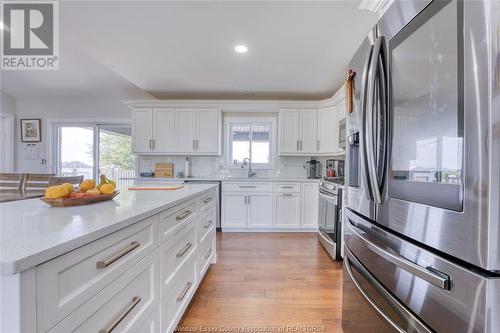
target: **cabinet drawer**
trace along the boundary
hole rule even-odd
[[[198,199],[198,206],[197,211],[200,213],[205,211],[206,210],[215,203],[216,199],[215,193],[216,192],[212,191],[211,192],[201,195],[200,199]]]
[[[197,224],[198,231],[197,232],[198,236],[198,240],[201,241],[214,227],[215,229],[216,221],[216,210],[215,206],[213,206],[206,212],[201,216]]]
[[[196,258],[191,258],[179,273],[166,293],[165,298],[161,301],[160,310],[161,332],[173,332],[175,326],[179,321],[188,305],[197,287],[197,262]]]
[[[39,331],[44,332],[83,304],[153,250],[158,245],[158,216],[156,215],[145,220],[116,232],[45,263],[37,267],[37,318]]]
[[[223,191],[230,192],[245,192],[264,191],[271,192],[272,190],[272,183],[268,182],[257,182],[251,181],[253,182],[224,182],[223,185]]]
[[[52,329],[49,333],[83,332],[108,332],[112,330],[117,332],[132,331],[133,326],[139,329],[157,308],[159,303],[158,296],[158,285],[159,267],[158,256],[156,252],[146,257],[87,302],[69,315]]]
[[[276,183],[275,186],[274,191],[278,193],[282,193],[286,192],[291,193],[296,193],[300,192],[300,184],[296,183]]]
[[[196,201],[190,201],[183,204],[179,207],[167,210],[159,214],[159,220],[160,244],[161,244],[173,237],[177,232],[183,228],[193,220],[197,214],[196,211]]]
[[[198,259],[199,277],[200,281],[203,276],[208,268],[216,251],[216,233],[213,227],[204,239],[200,242],[198,254]]]
[[[177,271],[181,270],[183,265],[191,258],[196,251],[197,246],[196,235],[196,220],[171,240],[160,247],[161,273],[160,277],[162,298],[165,296]]]

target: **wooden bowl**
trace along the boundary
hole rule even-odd
[[[39,199],[53,207],[64,207],[75,206],[86,205],[104,201],[112,200],[116,196],[119,194],[119,191],[116,191],[111,194],[104,194],[79,198],[66,198],[50,199],[43,197]]]

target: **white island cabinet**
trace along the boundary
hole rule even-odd
[[[34,332],[173,332],[210,264],[216,262],[216,228],[215,185],[186,185],[177,191],[124,191],[112,201],[87,206],[60,208],[50,208],[37,199],[0,204],[2,228],[0,251],[1,286],[0,332]]]

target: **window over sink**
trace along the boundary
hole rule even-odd
[[[232,168],[238,168],[242,166],[245,158],[249,158],[252,164],[252,168],[261,169],[270,169],[274,167],[275,147],[276,119],[273,117],[264,117],[260,118],[254,117],[225,117],[226,139],[226,164]]]

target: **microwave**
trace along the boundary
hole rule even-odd
[[[344,118],[339,121],[339,147],[345,149],[346,143],[346,119]]]

